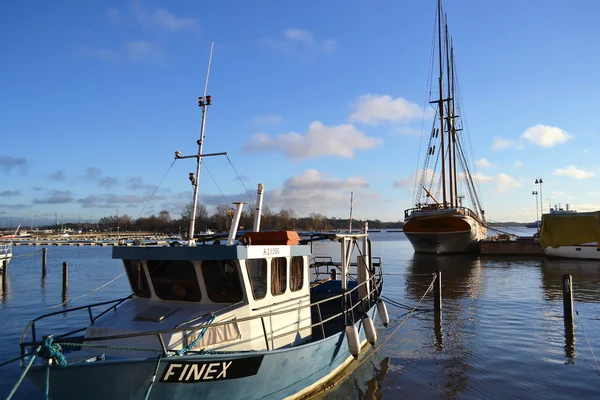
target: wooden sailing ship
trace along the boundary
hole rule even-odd
[[[454,65],[454,48],[448,33],[447,16],[442,17],[442,0],[438,0],[437,13],[437,58],[439,70],[438,83],[438,97],[429,102],[434,106],[436,115],[429,140],[426,157],[415,196],[415,207],[405,210],[404,232],[414,248],[415,252],[439,254],[473,252],[478,251],[478,241],[487,238],[487,228],[483,209],[479,198],[463,144],[462,123],[458,112],[460,108],[456,98],[456,75]],[[460,194],[459,189],[467,191],[473,207],[469,208],[462,204],[465,196]],[[440,173],[436,172],[439,165]]]

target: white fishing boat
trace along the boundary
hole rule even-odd
[[[10,239],[8,243],[4,242],[0,242],[0,270],[7,266],[13,256],[12,249],[14,237],[15,238],[19,236],[19,230],[22,224],[19,224],[14,233],[10,235],[6,235],[1,238],[6,239]]]
[[[202,154],[206,109],[212,103],[205,86],[204,95],[198,99],[203,114],[197,155],[183,156],[176,151],[176,160],[191,158],[196,160],[196,173],[189,176],[194,188],[192,216],[187,240],[183,246],[152,246],[141,244],[113,247],[112,258],[122,260],[133,293],[124,298],[58,311],[36,318],[27,325],[20,343],[23,372],[53,399],[269,399],[300,398],[319,390],[345,367],[354,362],[362,347],[377,340],[374,319],[387,325],[387,311],[380,297],[382,289],[382,262],[372,256],[366,224],[362,233],[301,234],[294,231],[260,232],[263,186],[258,187],[253,230],[242,235],[237,232],[244,203],[236,203],[230,231],[218,243],[215,236],[206,241],[193,239],[202,158],[216,154]],[[325,239],[339,243],[340,261],[314,255],[312,241]],[[67,323],[69,317],[80,325]],[[87,322],[82,323],[81,315],[86,316]]]
[[[582,259],[600,260],[600,211],[588,212],[578,212],[574,210],[570,210],[567,204],[566,210],[557,207],[550,209],[550,213],[542,215],[542,223],[540,233],[540,242],[545,253],[548,257]]]
[[[7,266],[12,257],[12,243],[2,243],[4,244],[0,244],[0,271],[5,265]]]
[[[438,86],[430,92],[436,92],[437,97],[430,102],[434,107],[436,115],[430,136],[424,164],[415,194],[415,207],[405,210],[403,230],[416,252],[437,254],[475,252],[479,250],[479,241],[487,238],[487,227],[485,218],[466,154],[460,116],[460,105],[457,98],[456,72],[454,66],[454,49],[449,38],[447,21],[442,15],[441,0],[438,0],[437,14],[437,59],[439,67]],[[467,192],[471,201],[472,209],[462,205],[464,197],[459,191]]]

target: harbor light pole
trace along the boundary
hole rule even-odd
[[[536,227],[539,228],[538,221],[539,220],[538,217],[538,193],[537,191],[533,191],[532,194],[536,196]]]
[[[542,186],[543,182],[542,178],[538,178],[540,179],[536,179],[535,184],[539,184],[540,188],[539,192],[540,196],[540,213],[543,217],[543,197]]]

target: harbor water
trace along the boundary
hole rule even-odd
[[[402,232],[379,232],[370,234],[373,244],[373,255],[381,256],[384,264],[384,296],[390,299],[387,305],[391,320],[387,328],[377,325],[379,351],[366,348],[357,362],[341,373],[346,378],[315,398],[323,399],[508,399],[600,399],[600,370],[597,361],[600,355],[600,262],[573,260],[550,260],[535,257],[460,255],[440,257],[414,254],[410,244]],[[119,260],[111,260],[111,247],[86,247],[52,246],[48,248],[46,277],[42,279],[40,247],[19,246],[13,248],[15,257],[10,263],[8,278],[0,287],[0,362],[19,356],[19,339],[27,323],[37,315],[62,310],[62,262],[69,262],[68,302],[75,306],[128,296],[129,288],[125,276],[98,290],[93,290],[124,273]],[[442,295],[443,309],[441,323],[433,317],[433,292],[424,297],[417,311],[405,320],[408,310],[392,305],[396,303],[415,307],[432,282],[432,272],[442,270]],[[572,324],[563,321],[562,274],[572,274],[575,316]],[[17,362],[0,368],[0,398],[6,398],[21,373]],[[75,318],[54,318],[54,326],[39,327],[42,334],[85,323],[88,317],[85,311]],[[43,399],[43,394],[26,379],[15,395],[14,399]],[[316,254],[339,251],[331,242],[315,243]]]

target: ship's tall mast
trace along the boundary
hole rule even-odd
[[[448,34],[448,23],[447,14],[444,15],[445,25],[445,49],[446,65],[447,87],[448,102],[447,109],[448,113],[447,120],[449,159],[448,161],[449,175],[450,203],[450,207],[455,207],[454,186],[453,182],[457,179],[454,175],[453,168],[453,161],[452,146],[452,128],[454,124],[453,118],[454,116],[452,112],[450,95],[451,91],[450,66],[449,57]]]
[[[441,138],[441,148],[440,148],[442,160],[442,177],[443,205],[445,209],[447,206],[446,179],[445,143],[444,116],[444,109],[443,104],[444,100],[443,85],[443,70],[442,47],[442,37],[441,14],[441,0],[438,0],[438,39],[439,77],[439,98],[438,102]]]
[[[211,44],[204,90],[203,97],[199,99],[199,105],[202,109],[202,115],[200,133],[200,138],[197,143],[198,143],[197,163],[195,178],[190,173],[190,178],[194,187],[192,212],[190,224],[188,241],[192,244],[194,240],[195,222],[197,211],[197,207],[199,182],[202,160],[202,153],[205,130],[207,107],[211,103],[210,98],[206,95],[214,45],[214,40]]]
[[[453,118],[451,137],[452,137],[452,150],[454,161],[454,175],[455,179],[454,181],[455,189],[454,191],[456,198],[455,204],[458,208],[457,170],[457,159],[456,152],[457,140],[457,136],[455,108],[455,87],[454,58],[454,54],[453,41],[451,40],[450,58],[451,70],[451,91],[450,95],[451,99],[451,111]]]

